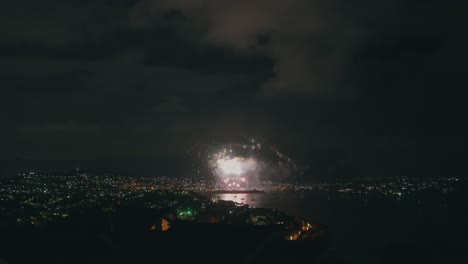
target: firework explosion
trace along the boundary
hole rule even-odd
[[[230,149],[228,153],[225,148],[223,151],[213,155],[213,157],[210,163],[210,167],[216,177],[218,187],[222,189],[231,190],[237,190],[239,189],[244,190],[258,187],[258,181],[259,165],[254,158],[247,158],[240,156],[235,156]]]
[[[251,139],[245,144],[234,143],[224,144],[214,143],[210,145],[198,145],[193,149],[192,153],[201,163],[201,167],[205,167],[214,178],[219,189],[228,190],[243,190],[262,189],[261,182],[264,180],[269,180],[274,179],[279,180],[290,176],[297,172],[297,167],[293,160],[280,152],[274,147],[255,139]]]

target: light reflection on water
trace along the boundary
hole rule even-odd
[[[278,192],[261,192],[257,193],[220,193],[211,195],[212,198],[216,198],[221,200],[232,201],[238,203],[246,204],[253,208],[273,208],[283,210],[287,208],[284,198],[284,193]],[[288,213],[293,213],[288,210],[287,209]]]
[[[239,203],[247,204],[251,207],[264,207],[264,193],[220,193],[213,196],[221,200],[232,201]]]

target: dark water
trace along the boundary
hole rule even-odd
[[[343,196],[311,192],[301,193],[289,192],[285,193],[273,192],[264,193],[236,194],[216,194],[220,199],[246,203],[253,207],[276,208],[290,215],[300,215],[311,219],[316,222],[327,225],[332,233],[332,239],[331,246],[337,257],[345,263],[391,263],[395,261],[409,263],[419,262],[431,263],[439,261],[446,263],[458,263],[466,258],[467,248],[464,242],[468,242],[466,229],[467,221],[465,202],[458,195],[432,194],[423,194],[413,195],[401,198]]]

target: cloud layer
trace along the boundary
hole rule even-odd
[[[127,0],[103,1],[46,0],[42,1],[23,0],[4,3],[0,9],[0,77],[1,81],[0,114],[0,158],[76,158],[115,157],[124,158],[182,156],[190,144],[210,138],[228,139],[239,136],[263,136],[279,144],[293,156],[309,164],[338,164],[342,159],[357,165],[364,174],[394,166],[389,158],[395,159],[396,171],[418,170],[429,161],[439,160],[441,153],[447,153],[447,165],[458,160],[466,131],[464,121],[467,75],[464,65],[467,58],[466,3],[462,1],[385,0],[381,1],[361,0],[351,2],[343,0],[273,0],[230,1],[226,0]],[[328,169],[316,168],[321,173]]]

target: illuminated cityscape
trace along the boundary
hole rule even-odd
[[[268,228],[267,234],[273,234],[280,241],[315,241],[321,244],[328,243],[330,236],[328,227],[315,221],[302,217],[288,215],[274,208],[256,208],[249,205],[254,199],[247,195],[251,192],[258,194],[257,198],[269,193],[285,195],[289,193],[301,197],[311,194],[317,194],[332,197],[361,197],[366,201],[372,197],[383,197],[395,200],[399,200],[425,193],[449,194],[461,184],[465,183],[465,179],[451,178],[433,178],[421,179],[398,177],[388,179],[343,181],[309,185],[293,183],[266,181],[261,182],[262,190],[227,190],[218,185],[216,180],[199,180],[192,178],[146,177],[127,177],[112,173],[95,172],[81,169],[76,169],[67,172],[45,173],[34,171],[20,173],[16,178],[2,179],[0,187],[0,230],[22,230],[29,227],[42,232],[50,232],[60,225],[66,230],[73,229],[80,229],[120,237],[138,234],[144,236],[153,234],[154,239],[166,239],[157,234],[166,233],[181,239],[189,234],[200,236],[205,232],[234,232],[241,235],[244,230],[249,230],[249,236]],[[233,240],[244,243],[242,237]],[[224,201],[219,195],[229,198]]]
[[[77,169],[68,173],[43,174],[34,172],[24,173],[13,179],[3,180],[0,190],[1,217],[3,225],[30,225],[40,227],[47,224],[57,222],[65,222],[69,218],[87,208],[95,208],[104,213],[111,214],[123,207],[139,207],[151,210],[166,210],[165,214],[160,216],[165,230],[169,230],[169,226],[186,223],[199,223],[245,225],[259,226],[268,225],[280,226],[285,240],[311,239],[322,236],[324,231],[306,219],[290,217],[274,209],[258,208],[252,208],[245,204],[221,200],[199,194],[205,192],[216,191],[215,183],[185,179],[155,178],[135,178],[125,177],[113,174],[100,174]],[[153,230],[161,223],[157,222],[147,228]]]
[[[6,237],[14,236],[19,239],[17,234],[30,229],[24,236],[31,240],[38,239],[36,233],[44,233],[49,237],[59,230],[65,240],[75,237],[82,237],[72,230],[81,230],[90,237],[104,236],[118,244],[120,239],[132,239],[136,236],[142,241],[147,241],[144,245],[139,243],[128,247],[145,246],[162,241],[171,242],[167,236],[186,241],[189,237],[199,237],[209,234],[213,239],[222,233],[231,234],[231,238],[224,242],[231,245],[221,249],[226,251],[236,243],[258,243],[266,239],[273,239],[275,247],[285,247],[278,241],[310,241],[324,246],[329,239],[328,228],[324,225],[299,216],[290,216],[274,208],[253,208],[246,203],[223,200],[215,195],[220,191],[215,182],[188,179],[156,178],[132,178],[109,173],[99,173],[78,169],[69,172],[53,173],[28,172],[9,179],[3,179],[0,186],[0,228]],[[305,244],[301,244],[290,250],[285,252],[296,252]],[[78,243],[85,238],[73,238]],[[275,256],[269,253],[266,258]]]
[[[132,204],[138,204],[146,208],[169,208],[175,212],[190,208],[194,211],[176,214],[176,218],[194,222],[260,224],[285,223],[284,215],[272,209],[268,213],[271,219],[267,221],[260,217],[251,218],[261,209],[252,208],[245,204],[213,199],[218,192],[229,192],[229,190],[219,189],[215,181],[161,177],[148,178],[146,177],[136,178],[107,173],[98,173],[78,169],[65,173],[45,173],[34,172],[22,173],[16,178],[2,180],[0,187],[0,199],[3,223],[9,223],[39,225],[55,221],[61,221],[83,208],[97,208],[105,212],[112,212],[116,208]],[[386,179],[370,181],[341,181],[334,183],[308,185],[274,182],[262,182],[262,192],[291,192],[302,194],[309,192],[339,195],[364,196],[382,196],[400,199],[415,193],[426,192],[450,193],[462,179],[452,178],[428,179],[409,179],[405,177],[398,177],[394,179]]]

